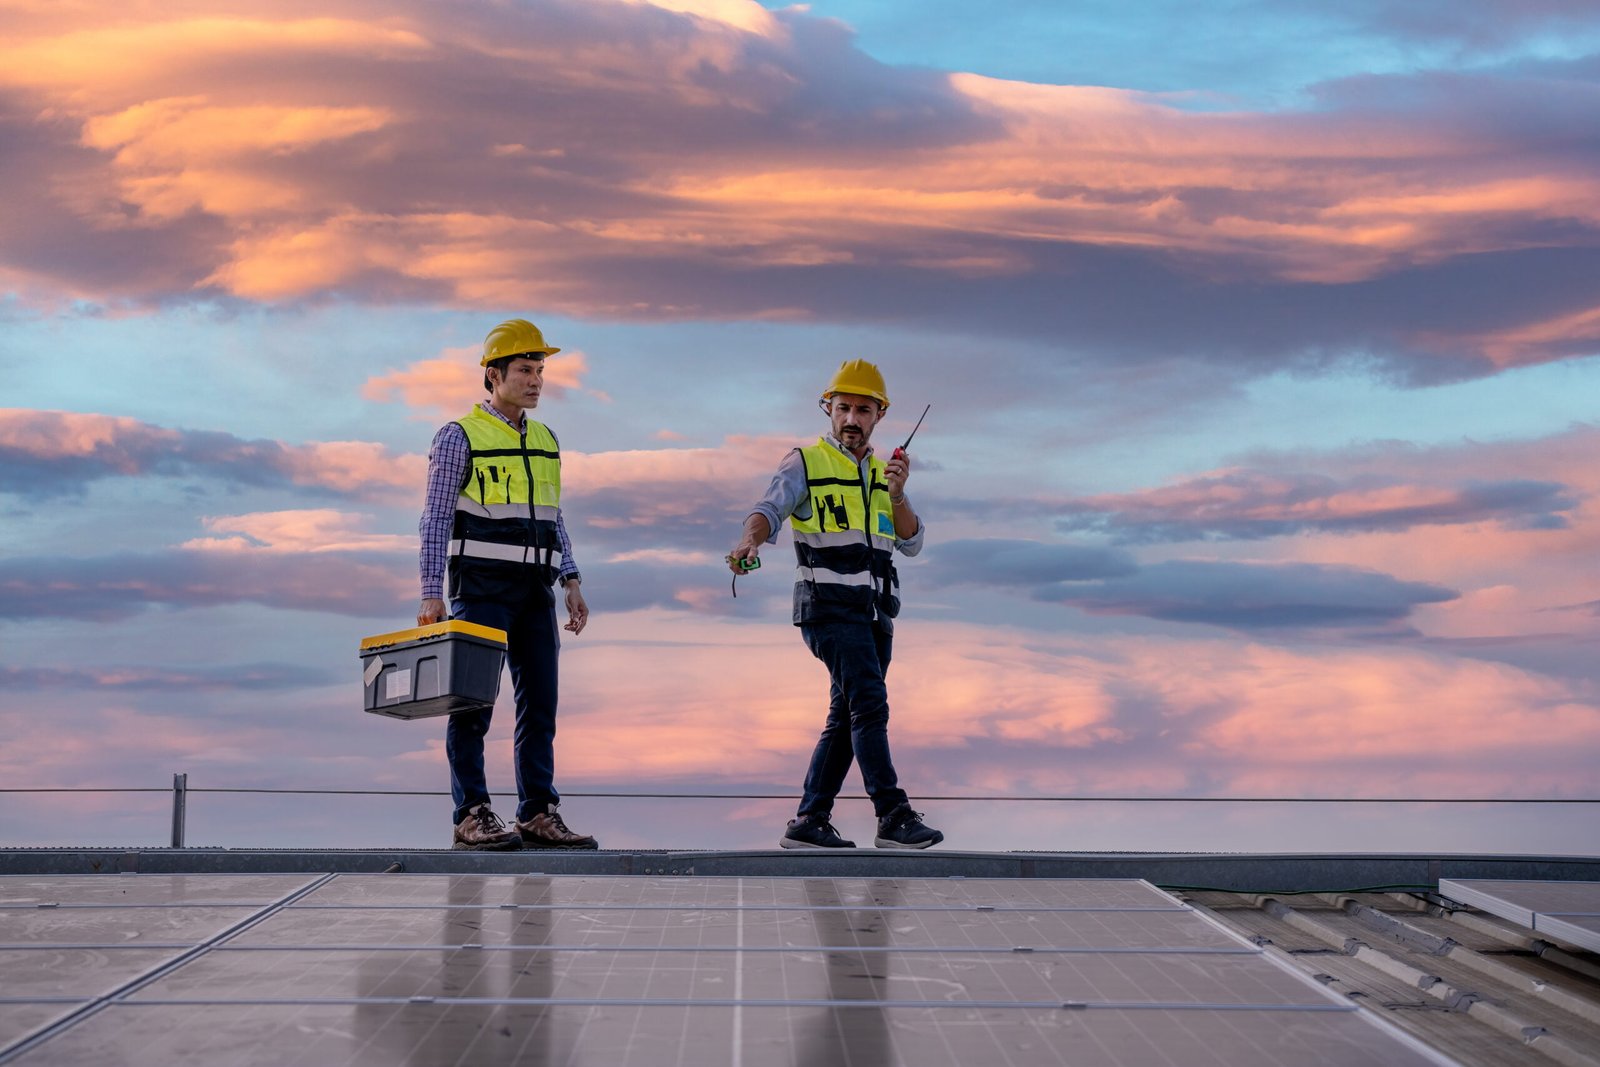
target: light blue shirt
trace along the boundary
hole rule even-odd
[[[752,509],[752,514],[761,514],[767,519],[771,533],[766,543],[774,543],[780,528],[792,513],[804,521],[811,517],[812,507],[807,485],[805,463],[797,448],[785,456],[761,500]],[[922,549],[925,529],[919,514],[917,530],[911,537],[895,541],[896,550],[908,556],[916,556]],[[865,485],[870,483],[869,461],[874,452],[869,444],[866,456],[857,463]],[[832,434],[826,434],[823,439],[846,455],[852,455]]]

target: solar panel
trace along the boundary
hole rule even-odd
[[[1,881],[0,927],[14,937],[0,953],[0,1063],[296,1063],[336,1065],[555,1063],[572,1064],[1036,1064],[1417,1065],[1449,1062],[1148,883],[1132,880],[837,878],[670,878],[396,874],[296,877],[266,884],[257,876],[186,876],[180,885],[136,875]]]
[[[1440,895],[1475,907],[1534,930],[1592,951],[1600,952],[1600,882],[1552,882],[1476,879],[1442,879],[1439,884]]]

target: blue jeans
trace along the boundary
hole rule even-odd
[[[828,668],[831,680],[829,714],[811,758],[798,815],[829,815],[853,760],[859,765],[865,787],[880,818],[908,802],[906,793],[899,788],[890,753],[887,731],[889,713],[885,675],[891,657],[892,636],[866,621],[806,623],[799,628],[808,647]]]
[[[554,783],[553,743],[556,730],[559,637],[553,589],[535,584],[520,601],[458,599],[452,602],[451,617],[507,631],[507,655],[515,699],[514,762],[519,802],[515,818],[525,820],[560,802]],[[450,715],[445,736],[454,805],[453,823],[459,823],[471,808],[490,801],[484,766],[484,739],[489,729],[493,709]]]

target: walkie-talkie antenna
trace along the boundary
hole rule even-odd
[[[917,421],[906,441],[899,450],[901,452],[907,452],[913,438],[931,408],[931,402],[925,407],[924,411]]]

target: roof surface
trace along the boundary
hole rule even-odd
[[[104,873],[14,872],[0,878],[0,1063],[609,1064],[1374,1064],[1595,1064],[1600,1042],[1600,957],[1493,916],[1454,905],[1430,890],[1360,893],[1160,889],[1140,878],[968,876],[952,871],[963,854],[861,855],[845,875],[831,869],[841,859],[773,854],[631,856],[641,874],[530,872],[530,863],[614,866],[619,856],[517,855],[519,868],[485,872],[483,853],[412,854],[391,873],[267,870],[338,857],[194,850],[90,853],[30,850],[0,854],[0,871],[101,862]],[[1284,878],[1379,873],[1377,857],[1291,857]],[[716,862],[737,867],[785,866],[789,873],[666,874]],[[1072,857],[967,854],[972,869],[1026,859],[1036,867]],[[1528,865],[1590,871],[1599,861],[1526,859]],[[1271,873],[1270,857],[1237,857],[1236,872]],[[1218,857],[1193,857],[1196,871],[1219,871]],[[1155,869],[1172,873],[1175,857],[1150,857]],[[349,853],[347,867],[386,859]],[[203,872],[150,872],[162,863]]]

